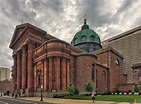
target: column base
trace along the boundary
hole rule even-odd
[[[25,96],[29,97],[33,97],[33,91],[32,93],[31,88],[30,90],[29,88],[25,90]]]

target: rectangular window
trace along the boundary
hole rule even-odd
[[[92,64],[92,81],[94,81],[94,64]]]

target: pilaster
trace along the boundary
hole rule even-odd
[[[71,61],[67,60],[67,86],[69,86],[70,80],[70,62]]]
[[[67,77],[66,72],[66,59],[64,57],[62,60],[62,90],[65,91],[66,91],[67,82],[66,84],[67,79],[66,81],[67,78],[66,75]]]

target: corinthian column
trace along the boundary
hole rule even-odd
[[[18,51],[17,54],[17,89],[19,92],[20,88],[20,84],[21,78],[20,75],[21,77],[20,65],[21,67],[20,63],[21,65],[20,60],[20,51]]]
[[[43,84],[44,88],[43,86],[44,91],[47,91],[47,61],[48,60],[44,59],[44,65],[43,63],[44,67],[44,71],[43,75],[44,79],[44,86]]]
[[[32,61],[33,53],[33,45],[34,45],[31,40],[30,42],[29,40],[28,45],[28,67],[27,65],[28,69],[28,88],[30,91],[34,89],[32,89],[33,87],[33,59]]]
[[[26,46],[23,46],[22,49],[22,89],[25,90],[26,86]]]
[[[13,84],[12,88],[13,87],[12,89],[13,91],[16,90],[17,77],[17,67],[16,62],[17,64],[17,57],[15,53],[13,56],[14,63],[12,71],[13,77],[12,78]]]
[[[53,62],[52,57],[50,57],[49,60],[49,90],[50,92],[53,86],[53,78],[52,74],[53,70],[52,72],[53,67],[52,69],[53,65],[53,64],[52,60]]]
[[[57,87],[57,91],[60,91],[60,57],[58,57],[57,60],[56,65],[57,63],[56,68],[57,75],[56,73],[56,75]]]

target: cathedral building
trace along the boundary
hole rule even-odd
[[[121,86],[126,83],[126,77],[128,76],[123,73],[123,61],[124,57],[120,53],[110,46],[102,47],[100,38],[98,34],[94,31],[90,29],[85,18],[84,20],[84,24],[79,32],[76,33],[70,44],[53,36],[49,34],[45,31],[39,28],[28,23],[26,23],[16,26],[11,42],[9,47],[13,50],[13,59],[14,61],[12,69],[12,92],[17,92],[22,94],[26,94],[28,96],[36,96],[42,89],[44,96],[48,96],[49,93],[54,92],[65,92],[69,83],[73,83],[76,88],[77,88],[79,92],[85,92],[85,85],[89,83],[93,86],[95,92],[99,93],[112,92],[117,85],[120,88],[124,91],[132,90],[129,86],[128,88]]]

